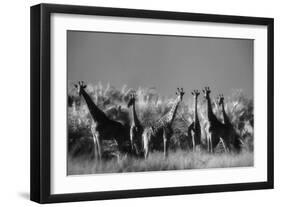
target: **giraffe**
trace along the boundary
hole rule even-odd
[[[192,138],[193,151],[195,151],[197,147],[201,145],[201,129],[200,122],[198,116],[197,109],[198,97],[200,94],[201,93],[197,90],[195,90],[190,93],[193,95],[194,99],[194,120],[191,124],[188,129],[188,134],[190,138]],[[193,130],[193,136],[191,133]]]
[[[224,103],[224,98],[223,94],[219,94],[218,101],[219,106],[223,107],[222,108],[223,120],[225,125],[232,126],[232,125],[228,116],[226,113]]]
[[[221,123],[213,112],[210,96],[211,91],[209,87],[205,87],[202,91],[204,94],[205,99],[206,97],[207,103],[207,116],[208,120],[207,135],[207,143],[208,151],[212,153],[214,150],[214,149],[220,141],[224,141],[222,143],[227,146],[224,146],[225,150],[229,149],[229,140],[227,134],[228,136],[228,130],[225,124]]]
[[[129,129],[128,129],[123,125],[119,122],[109,119],[102,110],[101,111],[95,103],[94,103],[89,95],[85,90],[86,86],[83,81],[82,81],[77,82],[79,83],[74,85],[77,90],[79,94],[79,96],[83,96],[84,100],[85,100],[92,118],[92,122],[91,129],[93,135],[93,139],[95,144],[98,156],[98,160],[102,158],[102,148],[101,144],[102,140],[112,140],[116,141],[119,151],[123,151],[127,140],[128,142],[129,140]]]
[[[163,142],[164,157],[167,157],[168,149],[169,142],[173,132],[172,127],[173,122],[179,105],[182,100],[182,98],[185,93],[181,87],[181,89],[177,88],[177,92],[176,93],[177,97],[172,107],[169,112],[165,115],[152,126],[145,128],[142,137],[144,156],[147,160],[149,153],[150,150],[153,149],[161,150],[161,145]]]
[[[223,120],[225,125],[227,128],[229,140],[230,144],[234,147],[235,150],[240,151],[241,147],[241,141],[238,135],[235,131],[234,127],[231,122],[227,114],[226,113],[224,103],[224,98],[223,94],[219,94],[218,100],[218,104],[222,107]]]
[[[130,94],[128,105],[127,104],[128,108],[132,107],[132,121],[130,129],[130,140],[131,142],[132,152],[135,152],[138,156],[140,155],[140,151],[139,146],[141,146],[141,140],[142,134],[144,129],[138,118],[135,107],[136,96],[135,92],[134,92]]]

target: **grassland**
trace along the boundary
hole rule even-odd
[[[188,169],[253,166],[253,152],[254,128],[253,101],[245,96],[241,90],[234,90],[232,94],[225,94],[225,108],[236,131],[243,143],[243,149],[239,154],[223,153],[219,152],[212,154],[207,153],[204,149],[206,146],[206,128],[207,124],[206,113],[206,103],[202,96],[199,97],[198,108],[199,118],[201,126],[202,142],[202,150],[199,152],[192,152],[187,134],[187,127],[191,124],[193,115],[193,102],[191,97],[183,102],[182,102],[173,125],[174,133],[171,139],[169,156],[164,160],[161,152],[152,152],[147,160],[137,158],[122,154],[118,156],[98,162],[94,157],[94,147],[90,127],[92,118],[82,97],[79,97],[73,86],[73,83],[69,83],[68,90],[68,174],[114,173],[119,172],[152,171],[165,170]],[[118,121],[129,127],[131,118],[130,110],[126,107],[128,100],[129,94],[133,90],[124,86],[120,89],[107,85],[97,84],[99,85],[88,85],[86,90],[100,109],[104,111],[110,118]],[[147,126],[152,124],[169,111],[170,108],[174,101],[174,97],[163,97],[153,88],[140,88],[136,90],[137,98],[137,107],[138,116],[143,125]],[[104,153],[117,153],[115,142],[103,142]],[[213,111],[221,121],[222,115],[212,93]]]
[[[140,159],[128,156],[121,156],[117,158],[106,161],[99,161],[91,159],[83,158],[68,158],[68,174],[71,175],[87,174],[100,173],[111,173],[134,172],[154,171],[175,170],[195,169],[214,168],[239,167],[253,166],[253,152],[245,151],[238,154],[222,153],[211,154],[204,152],[195,152],[179,150],[175,152],[170,152],[168,157],[165,159],[162,153],[156,152],[152,153],[147,160],[143,159]]]

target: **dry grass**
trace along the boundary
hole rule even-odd
[[[162,153],[158,152],[151,153],[147,160],[126,156],[121,156],[117,158],[106,161],[98,161],[93,159],[77,158],[68,158],[68,175],[90,174],[97,173],[110,173],[133,172],[153,171],[176,170],[193,169],[216,168],[236,167],[240,167],[253,166],[253,152],[244,151],[238,154],[223,153],[219,153],[211,154],[205,152],[187,152],[182,150],[178,150],[175,152],[170,152],[168,157],[165,159]]]

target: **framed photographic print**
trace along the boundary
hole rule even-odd
[[[42,203],[126,198],[246,190],[273,188],[273,19],[269,18],[234,16],[126,9],[46,4],[41,4],[31,7],[31,200]]]

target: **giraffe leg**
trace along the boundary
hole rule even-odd
[[[99,160],[101,159],[101,154],[100,145],[99,141],[98,136],[95,132],[93,135],[94,145],[94,150],[95,150],[94,154],[96,159]]]
[[[222,143],[224,150],[227,154],[228,150],[223,139],[221,137],[220,140],[221,144]]]
[[[210,152],[210,147],[209,140],[209,136],[207,136],[207,152]]]
[[[98,159],[101,160],[102,156],[102,151],[101,147],[100,138],[99,134],[96,134],[96,139],[97,149],[98,155]]]
[[[210,147],[209,136],[207,136],[207,152],[210,152]]]
[[[131,127],[130,132],[130,138],[131,146],[132,154],[134,151],[134,147],[135,149],[134,142],[134,138],[133,127]]]
[[[144,149],[144,156],[146,160],[148,158],[150,149],[149,142],[146,142]]]
[[[141,155],[140,154],[138,147],[136,143],[134,143],[134,147],[136,155],[137,156]]]
[[[164,150],[164,157],[166,158],[168,155],[168,144],[169,146],[168,140],[168,136],[166,131],[164,129],[163,136]]]
[[[99,161],[100,157],[100,148],[98,139],[99,137],[98,133],[95,129],[95,126],[93,125],[91,125],[91,130],[94,143],[94,153],[95,159],[98,159]]]
[[[195,152],[195,143],[194,134],[192,137],[192,142],[193,152]]]
[[[143,146],[144,154],[144,158],[147,159],[149,154],[149,147],[150,149],[149,144],[149,136],[147,130],[144,134],[143,132],[142,138]]]
[[[145,152],[145,159],[147,159],[149,155],[149,149],[146,149]]]
[[[227,140],[226,145],[226,151],[229,152],[230,152],[231,148],[231,146],[229,142]]]
[[[166,159],[167,155],[167,139],[165,138],[163,138],[164,148],[164,156]]]
[[[213,153],[213,135],[211,135],[210,138],[210,152]]]
[[[94,158],[97,159],[98,154],[97,149],[98,151],[97,147],[96,136],[94,133],[93,135],[94,149]]]

